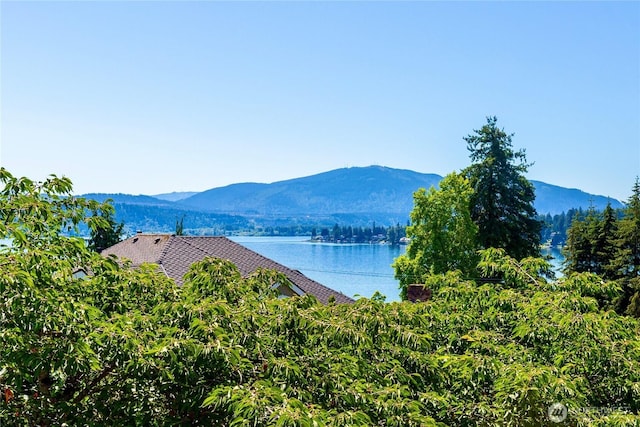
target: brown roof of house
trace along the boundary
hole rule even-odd
[[[113,255],[131,260],[133,267],[146,263],[158,264],[164,273],[181,285],[182,279],[192,264],[208,256],[229,260],[237,266],[243,278],[260,268],[272,269],[282,273],[287,276],[292,283],[305,293],[313,295],[321,302],[326,303],[332,295],[337,303],[350,303],[354,300],[307,277],[300,272],[289,268],[243,246],[223,236],[180,236],[164,234],[137,234],[102,251],[103,256]]]

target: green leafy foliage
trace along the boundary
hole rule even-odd
[[[428,191],[421,189],[414,193],[414,208],[411,213],[411,224],[407,229],[407,235],[411,238],[407,251],[394,262],[396,277],[400,280],[401,293],[405,297],[408,285],[421,282],[426,274],[439,274],[458,269],[465,276],[473,276],[478,259],[477,253],[478,245],[476,236],[478,228],[471,219],[470,210],[470,202],[473,192],[467,179],[453,172],[442,179],[439,190],[431,187]]]
[[[496,117],[488,117],[486,125],[465,139],[473,163],[459,174],[453,173],[443,178],[439,188],[421,189],[414,193],[414,207],[411,213],[411,225],[407,227],[407,235],[411,240],[406,252],[394,262],[395,276],[399,280],[402,299],[406,298],[409,285],[423,283],[426,275],[440,274],[450,271],[458,271],[465,277],[477,277],[478,249],[500,248],[516,260],[540,255],[541,225],[533,205],[535,197],[534,186],[523,176],[528,167],[524,151],[513,151],[510,136],[496,126]],[[488,280],[503,280],[501,275],[492,276],[487,273],[498,274],[496,268],[484,268],[484,278]]]
[[[516,261],[498,249],[481,252],[478,270],[505,279],[499,282],[478,282],[463,278],[458,271],[424,275],[425,283],[434,293],[429,303],[385,302],[383,297],[361,299],[352,304],[321,304],[311,296],[279,299],[274,289],[287,279],[272,271],[259,271],[244,279],[230,262],[209,258],[193,265],[180,288],[150,264],[135,270],[87,249],[81,240],[59,233],[62,224],[83,222],[88,202],[58,196],[57,190],[70,191],[69,182],[54,177],[42,183],[15,178],[1,169],[4,186],[0,202],[2,232],[13,244],[0,250],[0,425],[22,426],[203,425],[256,426],[459,426],[480,425],[547,426],[549,405],[558,402],[568,406],[567,425],[637,425],[640,421],[640,321],[602,309],[599,302],[621,291],[615,282],[605,282],[591,273],[574,274],[552,282],[544,278],[545,261],[534,258]],[[90,273],[83,277],[75,274],[80,266]]]

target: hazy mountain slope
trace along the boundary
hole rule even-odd
[[[413,206],[413,193],[419,188],[428,188],[439,183],[441,176],[379,166],[369,166],[338,169],[310,176],[267,184],[245,183],[207,190],[180,201],[181,205],[224,213],[273,216],[329,215],[336,214],[368,214],[379,213],[408,216]],[[609,201],[615,209],[623,206],[619,201],[602,196],[593,195],[577,189],[569,189],[537,181],[532,181],[536,191],[535,207],[540,214],[556,214],[574,208],[586,209],[592,204],[597,209],[603,209]]]
[[[184,207],[178,206],[173,202],[166,200],[162,200],[155,197],[144,195],[132,195],[119,193],[115,194],[101,193],[87,193],[80,196],[89,199],[103,202],[108,199],[111,199],[113,203],[136,205],[157,206],[175,207],[184,209]]]
[[[438,183],[442,179],[439,175],[418,173],[413,171],[396,169],[379,166],[370,166],[339,169],[310,176],[267,184],[246,183],[208,190],[183,200],[179,203],[187,206],[219,212],[240,214],[279,215],[325,215],[347,213],[351,214],[390,213],[397,213],[407,217],[413,205],[412,194],[420,187],[428,188]]]
[[[208,190],[177,201],[162,200],[151,196],[119,194],[87,194],[83,196],[102,201],[111,197],[117,212],[116,217],[132,228],[147,231],[173,231],[177,221],[184,217],[185,228],[209,233],[213,230],[232,230],[253,225],[272,226],[287,226],[303,224],[341,224],[358,225],[369,224],[373,221],[381,225],[405,224],[413,207],[413,193],[419,188],[428,188],[439,185],[440,175],[376,166],[337,169],[315,175],[266,184],[262,183],[241,183]],[[536,191],[535,209],[541,214],[556,214],[574,208],[588,209],[592,205],[597,209],[603,209],[609,201],[615,209],[623,206],[619,201],[602,196],[593,195],[577,189],[569,189],[537,181],[532,181]]]
[[[588,209],[592,204],[596,210],[603,210],[609,201],[614,209],[624,207],[620,201],[603,196],[590,194],[578,189],[570,189],[532,180],[535,190],[536,196],[535,205],[538,212],[544,214],[549,213],[552,215],[562,213],[574,208],[579,208]]]
[[[182,219],[185,232],[189,234],[222,234],[225,230],[230,231],[241,229],[251,228],[249,221],[246,217],[200,211],[189,208],[166,206],[119,203],[114,203],[116,221],[125,223],[126,233],[131,234],[138,231],[149,232],[161,232],[172,233],[176,231],[176,223]]]
[[[177,201],[185,199],[194,195],[198,193],[199,192],[172,192],[170,193],[165,193],[153,195],[152,197],[163,200],[170,201]]]

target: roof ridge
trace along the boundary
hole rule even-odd
[[[307,280],[310,281],[329,292],[339,293],[347,298],[351,299],[349,296],[340,291],[335,290],[307,276],[297,269],[292,268],[284,265],[276,261],[257,252],[250,248],[232,240],[227,238],[226,236],[217,236],[223,238],[239,246],[245,250],[250,252],[265,260],[277,265],[284,270],[288,270],[289,272],[298,274],[302,276]],[[293,282],[290,278],[289,281]]]
[[[165,275],[172,278],[181,285],[183,276],[188,270],[190,265],[206,256],[213,256],[217,258],[231,260],[239,269],[244,278],[259,268],[263,268],[278,271],[286,276],[286,280],[307,294],[313,295],[321,301],[326,303],[331,296],[335,296],[339,302],[353,302],[353,299],[342,292],[331,288],[307,276],[296,268],[291,268],[248,247],[225,236],[179,236],[167,233],[139,234],[141,244],[136,245],[132,243],[119,251],[124,256],[130,252],[134,257],[142,262],[151,262],[157,264]],[[161,241],[161,245],[155,245]]]
[[[171,240],[179,240],[183,242],[187,245],[208,256],[209,254],[207,251],[196,245],[192,243],[192,239],[197,239],[203,237],[211,238],[214,237],[224,237],[222,236],[179,236],[173,235]]]
[[[296,272],[304,276],[299,270],[293,269],[282,264],[251,249],[241,244],[230,239],[225,236],[181,236],[179,237],[196,238],[210,238],[214,237],[219,239],[223,239],[238,247],[238,248],[251,253],[256,256],[260,258],[276,265],[284,270],[287,270],[291,272]],[[199,247],[188,242],[189,245],[193,247],[206,254],[209,253]],[[319,284],[319,285],[324,286],[318,282],[312,279],[305,276],[307,279]],[[183,239],[185,242],[189,239]],[[337,291],[331,290],[335,292]]]
[[[176,236],[172,234],[167,241],[164,246],[162,250],[158,259],[158,264],[162,265],[165,255],[166,255],[173,240]],[[160,233],[157,233],[153,235],[160,235]]]
[[[250,248],[232,240],[233,239],[229,239],[225,236],[221,236],[219,237],[224,237],[225,239],[242,248],[242,249],[252,253],[263,259],[275,264],[276,264],[284,269],[292,271],[297,271],[278,262],[255,251]],[[301,274],[300,272],[298,271]]]

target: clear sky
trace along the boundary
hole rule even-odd
[[[514,148],[524,148],[532,165],[528,178],[626,200],[640,171],[640,2],[341,2],[95,1],[71,2],[2,0],[0,4],[1,31],[0,164],[14,174],[40,180],[52,173],[71,177],[76,193],[99,192],[142,194],[203,190],[239,182],[270,182],[300,177],[348,166],[380,165],[443,175],[466,167],[470,163],[463,137],[481,127],[489,115],[498,117],[498,125],[513,135]]]

